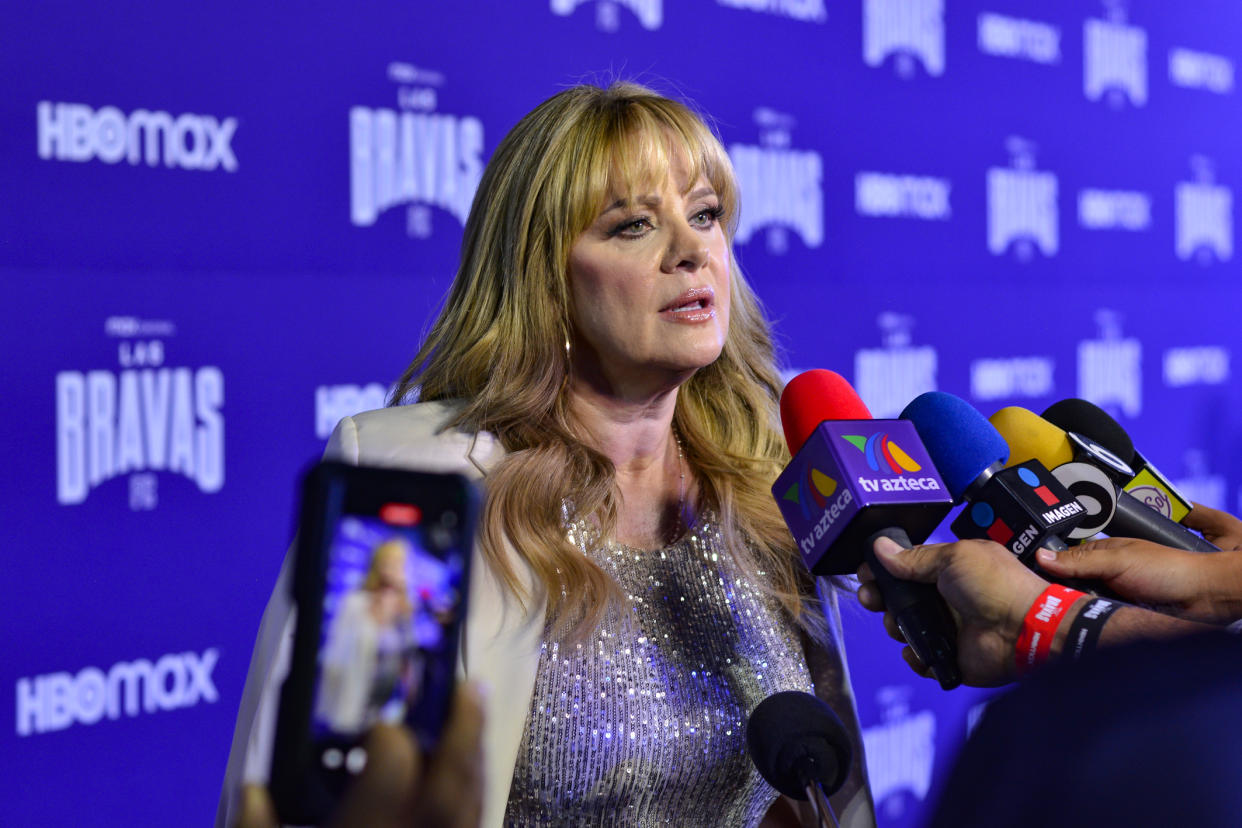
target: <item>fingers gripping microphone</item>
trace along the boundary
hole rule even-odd
[[[873,539],[884,534],[904,547],[923,542],[950,510],[952,502],[912,424],[901,420],[874,420],[848,382],[833,372],[815,369],[796,376],[786,387],[781,397],[781,417],[793,459],[771,489],[809,570],[816,575],[851,574],[867,559],[887,607],[913,650],[946,690],[961,683],[956,647],[956,628],[935,586],[896,579],[873,557]]]
[[[1023,408],[1010,406],[997,412],[989,419],[1006,440],[1011,450],[1010,464],[1031,458],[1040,459],[1070,488],[1088,489],[1096,501],[1086,498],[1079,501],[1091,511],[1098,509],[1081,529],[1086,530],[1089,524],[1101,524],[1098,529],[1111,536],[1136,538],[1183,550],[1204,552],[1219,551],[1217,547],[1191,531],[1149,508],[1130,494],[1117,488],[1115,484],[1133,478],[1134,474],[1126,462],[1105,447],[1085,436],[1063,430]],[[1094,474],[1081,466],[1089,466],[1103,474]]]
[[[1085,400],[1070,398],[1055,403],[1043,412],[1043,418],[1068,432],[1078,433],[1099,443],[1126,462],[1136,473],[1122,484],[1122,488],[1145,505],[1179,524],[1194,505],[1153,465],[1136,450],[1130,437],[1118,422],[1101,408]]]
[[[754,765],[766,781],[782,794],[798,800],[810,800],[815,806],[822,824],[836,826],[836,819],[826,799],[844,784],[849,772],[852,756],[848,735],[842,722],[826,703],[807,693],[787,690],[768,697],[754,709],[747,723],[747,745]]]

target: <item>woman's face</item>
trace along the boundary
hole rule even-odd
[[[615,396],[640,396],[663,384],[680,382],[719,357],[729,326],[730,269],[728,244],[721,223],[721,201],[705,178],[689,182],[687,161],[680,153],[672,155],[672,164],[663,184],[627,197],[612,195],[592,225],[575,241],[569,256],[569,283],[575,332],[574,373]]]

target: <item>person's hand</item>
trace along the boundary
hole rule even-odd
[[[1185,619],[1218,624],[1228,623],[1242,616],[1242,551],[1224,551],[1217,553],[1199,553],[1169,548],[1149,541],[1124,538],[1109,538],[1086,542],[1059,553],[1041,548],[1036,554],[1041,568],[1050,575],[1099,581],[1124,600],[1147,605],[1159,610]]]
[[[368,759],[366,768],[352,785],[329,824],[341,828],[389,828],[474,828],[481,820],[484,764],[482,746],[483,702],[478,685],[458,685],[451,714],[436,751],[425,764],[411,732],[401,725],[378,725],[369,732],[365,743]],[[238,828],[275,828],[279,823],[268,791],[259,785],[248,785],[244,788]]]
[[[1191,511],[1182,521],[1184,525],[1200,532],[1206,539],[1222,549],[1228,551],[1242,550],[1242,521],[1228,513],[1195,503]]]
[[[974,686],[994,686],[1015,679],[1015,646],[1026,612],[1049,584],[1024,566],[1002,546],[990,541],[966,540],[953,543],[920,545],[904,550],[889,538],[880,537],[873,546],[879,562],[894,575],[902,579],[935,584],[951,610],[958,628],[958,661],[965,683]],[[861,582],[858,594],[861,605],[872,611],[885,611],[884,603],[870,568],[865,564],[857,571]],[[901,654],[916,672],[930,678],[930,672],[907,645]],[[904,641],[891,613],[885,613],[884,622],[889,634],[899,641]]]

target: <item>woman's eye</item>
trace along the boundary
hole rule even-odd
[[[724,209],[719,206],[715,206],[704,209],[692,217],[692,223],[702,227],[709,227],[715,224],[723,215]]]
[[[615,227],[612,232],[612,236],[638,236],[642,234],[651,227],[650,221],[644,217],[633,219],[625,221]]]

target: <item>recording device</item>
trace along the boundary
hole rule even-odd
[[[822,824],[836,827],[837,821],[826,798],[841,788],[848,777],[852,756],[849,738],[842,722],[827,704],[811,694],[795,691],[784,691],[765,698],[751,714],[747,723],[747,746],[754,765],[766,781],[782,794],[797,800],[810,800],[816,810]]]
[[[905,547],[924,541],[953,506],[951,498],[911,423],[901,420],[874,420],[849,383],[833,372],[819,369],[802,373],[787,383],[780,401],[782,423],[793,459],[771,489],[809,571],[816,575],[851,574],[867,560],[887,607],[913,650],[946,690],[961,684],[956,647],[956,628],[935,586],[896,579],[876,559],[871,545],[882,534]]]
[[[433,749],[449,711],[466,597],[478,497],[471,483],[460,475],[371,468],[328,462],[313,466],[303,480],[293,586],[297,620],[290,670],[281,691],[270,785],[278,815],[285,824],[319,824],[329,817],[348,784],[367,765],[363,737],[377,723],[405,723],[425,750]]]
[[[955,502],[969,503],[949,527],[961,539],[992,539],[1003,546],[1029,568],[1040,571],[1034,554],[1041,547],[1059,551],[1067,548],[1064,538],[1072,534],[1088,517],[1088,511],[1040,461],[1033,459],[1006,468],[1010,450],[1001,434],[971,404],[949,393],[934,391],[917,396],[900,414],[913,423]]]
[[[1088,510],[1088,519],[1071,535],[1085,537],[1100,531],[1112,536],[1148,540],[1165,546],[1191,551],[1207,552],[1220,551],[1217,547],[1188,529],[1149,508],[1118,486],[1136,476],[1129,465],[1114,453],[1090,438],[1075,432],[1067,432],[1029,411],[1017,406],[1001,409],[989,419],[1009,445],[1011,453],[1009,465],[1037,458],[1071,491]]]
[[[1069,398],[1055,403],[1043,412],[1043,419],[1071,433],[1078,433],[1099,443],[1124,461],[1135,471],[1134,475],[1122,483],[1122,488],[1145,505],[1179,524],[1193,508],[1193,504],[1152,464],[1135,448],[1131,439],[1122,426],[1104,410],[1088,401],[1076,398]]]

